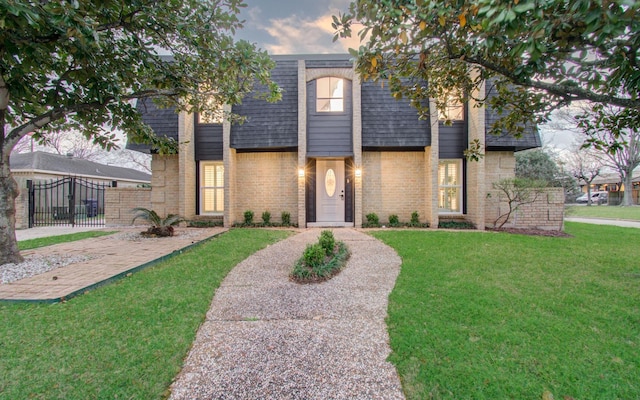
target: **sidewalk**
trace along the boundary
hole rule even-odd
[[[622,227],[640,228],[640,221],[624,220],[611,219],[597,218],[592,218],[570,217],[565,217],[564,221],[572,222],[587,223],[591,224],[604,225],[610,225]]]
[[[32,254],[47,255],[84,255],[92,258],[87,261],[71,264],[39,275],[0,285],[0,300],[17,301],[59,302],[148,266],[167,258],[194,244],[225,232],[226,228],[177,228],[175,237],[165,238],[132,239],[133,235],[144,229],[138,228],[114,229],[120,232],[112,235],[80,240],[21,252],[24,257]],[[54,227],[55,229],[36,228],[39,232],[31,232],[32,235],[48,233],[62,234],[77,232],[78,227],[70,231]]]

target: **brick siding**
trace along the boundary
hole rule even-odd
[[[425,166],[425,152],[363,152],[363,193],[362,197],[363,205],[362,216],[365,223],[367,213],[377,213],[381,223],[387,223],[389,215],[396,214],[401,222],[409,222],[413,211],[418,211],[422,223],[426,221],[428,199],[426,191]]]
[[[262,213],[266,211],[271,212],[271,222],[281,222],[281,213],[285,211],[291,213],[291,222],[298,224],[298,184],[297,153],[289,152],[285,153],[236,153],[236,193],[235,212],[230,223],[238,223],[244,221],[244,212],[250,210],[254,212],[254,222],[260,222]]]
[[[132,209],[138,207],[153,209],[151,202],[151,188],[107,188],[105,192],[105,226],[114,226],[131,225],[133,217]],[[139,219],[135,224],[140,224],[145,223]]]

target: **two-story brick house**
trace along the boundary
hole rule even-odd
[[[386,86],[359,80],[348,55],[303,55],[299,56],[273,56],[277,64],[271,75],[283,90],[282,101],[272,104],[249,96],[232,111],[248,118],[244,124],[232,124],[166,109],[157,109],[151,101],[139,102],[138,107],[147,123],[159,134],[176,138],[181,143],[178,155],[153,157],[152,207],[161,214],[178,213],[187,218],[223,218],[226,227],[243,220],[244,211],[254,211],[257,221],[263,211],[270,211],[274,221],[279,221],[282,212],[290,212],[292,221],[301,227],[322,226],[361,226],[368,213],[376,213],[384,223],[392,213],[406,223],[416,210],[422,222],[428,222],[435,227],[442,218],[464,218],[482,229],[494,216],[493,208],[497,198],[488,195],[493,181],[514,175],[514,151],[541,146],[538,134],[532,129],[518,140],[509,135],[489,136],[486,129],[497,116],[488,109],[471,103],[451,110],[454,123],[448,126],[440,121],[434,106],[429,120],[420,120],[415,109],[406,101],[394,99]],[[477,162],[467,162],[462,153],[475,138],[483,145],[486,156]],[[129,148],[145,151],[145,146],[133,145]]]

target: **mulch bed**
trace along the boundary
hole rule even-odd
[[[558,237],[573,237],[573,236],[562,231],[552,230],[531,229],[527,229],[523,228],[522,229],[516,228],[487,228],[484,230],[495,232],[501,232],[513,234],[517,234],[533,236]]]

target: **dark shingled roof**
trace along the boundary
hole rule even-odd
[[[70,157],[56,154],[38,151],[31,153],[11,154],[10,161],[11,170],[14,172],[31,171],[35,170],[63,175],[81,176],[92,177],[110,180],[123,180],[145,182],[150,182],[152,175],[132,169],[102,164],[87,160]]]
[[[534,148],[541,147],[541,141],[537,127],[533,125],[526,125],[524,132],[520,138],[517,138],[507,132],[497,135],[492,135],[488,133],[490,127],[501,117],[487,102],[485,109],[485,124],[487,129],[487,133],[485,139],[485,143],[487,150],[504,150],[519,151]],[[496,96],[497,94],[491,80],[486,82],[487,99]]]

